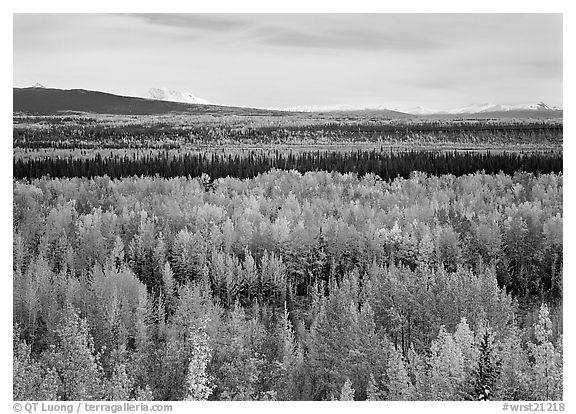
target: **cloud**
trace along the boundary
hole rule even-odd
[[[444,43],[431,37],[402,35],[400,36],[381,31],[370,29],[351,28],[345,29],[321,29],[301,30],[275,26],[266,26],[252,30],[253,38],[258,42],[269,45],[282,47],[328,49],[335,50],[341,49],[348,50],[371,50],[384,51],[388,50],[406,52],[416,51],[420,52],[444,47]]]
[[[178,30],[180,35],[186,36],[186,33],[203,31],[208,32],[211,36],[220,34],[234,41],[256,46],[260,45],[309,50],[313,49],[334,51],[339,50],[380,51],[389,50],[405,52],[434,50],[443,47],[446,43],[442,37],[415,30],[415,25],[405,24],[406,17],[386,15],[282,14],[131,14],[130,16],[150,25],[172,28]]]
[[[247,22],[237,18],[234,18],[230,15],[208,14],[177,14],[161,13],[157,14],[140,13],[129,15],[145,22],[156,25],[188,29],[195,30],[193,29],[221,32],[233,31],[246,26]]]

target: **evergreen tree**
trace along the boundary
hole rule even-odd
[[[121,401],[132,400],[131,396],[134,382],[128,375],[126,365],[121,362],[117,362],[114,367],[113,372],[108,384],[108,399],[112,401]]]
[[[281,373],[277,390],[277,395],[279,400],[297,400],[301,393],[304,358],[303,352],[300,345],[297,341],[289,319],[288,311],[285,304],[283,313],[280,319],[279,352],[281,368]]]
[[[431,397],[435,400],[459,400],[459,388],[465,374],[464,367],[464,359],[462,351],[450,333],[446,332],[445,328],[441,327],[438,337],[431,345],[430,365],[431,369],[430,373]]]
[[[465,317],[463,317],[457,326],[454,335],[454,341],[460,350],[463,358],[462,362],[463,366],[463,376],[460,383],[458,392],[461,399],[466,399],[474,393],[475,384],[474,383],[474,374],[478,365],[479,353],[475,341],[474,333],[470,328]]]
[[[562,400],[562,366],[561,361],[562,357],[556,349],[551,341],[552,329],[552,324],[548,307],[546,304],[542,304],[540,309],[538,322],[534,326],[536,343],[530,343],[529,347],[531,355],[534,360],[532,370],[533,380],[532,378],[534,398],[538,400]]]
[[[20,329],[16,324],[13,334],[13,400],[58,400],[59,379],[55,371],[52,369],[44,367],[31,356],[31,348],[24,342],[19,340]]]
[[[500,375],[496,379],[494,387],[494,399],[503,400],[527,400],[532,398],[533,393],[531,389],[530,378],[530,370],[527,352],[521,344],[521,333],[517,326],[511,326],[505,337],[496,343],[496,359],[501,361]]]
[[[342,401],[353,401],[355,392],[352,386],[352,382],[348,379],[346,379],[340,391],[340,396],[339,400]]]
[[[259,382],[262,374],[261,370],[265,363],[261,349],[261,345],[265,335],[263,327],[258,319],[248,319],[245,310],[237,303],[230,312],[219,331],[213,347],[212,372],[215,378],[215,394],[217,399],[224,400],[256,400],[260,395]]]
[[[413,386],[407,373],[405,367],[404,360],[401,353],[392,346],[390,348],[385,384],[386,383],[388,388],[387,399],[395,401],[407,401],[414,398],[414,391]]]
[[[103,375],[99,360],[94,350],[93,340],[89,333],[86,321],[78,315],[76,310],[72,306],[68,306],[65,310],[61,323],[56,330],[57,344],[47,357],[47,361],[57,372],[61,382],[59,394],[63,400],[91,400],[100,399],[103,394],[102,383]]]
[[[490,329],[486,328],[481,336],[481,340],[479,346],[479,354],[478,363],[474,372],[474,399],[484,401],[493,399],[494,390],[496,381],[500,373],[500,366],[501,362],[496,358],[493,341],[494,343],[493,335]]]
[[[378,388],[376,381],[373,375],[371,373],[366,390],[366,400],[369,401],[380,401],[381,399],[381,392]]]
[[[206,327],[206,319],[202,324],[197,328],[195,332],[191,332],[189,340],[192,348],[192,354],[188,366],[188,372],[186,378],[186,395],[185,399],[189,401],[206,400],[212,392],[212,380],[210,376],[207,372],[207,368],[211,355],[211,351],[208,345],[208,337],[205,331]]]
[[[176,289],[173,273],[171,269],[170,265],[167,261],[164,265],[162,273],[163,291],[165,299],[167,309],[167,313],[170,314],[173,312],[175,304],[175,295]]]

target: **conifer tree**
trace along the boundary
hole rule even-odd
[[[436,340],[434,340],[431,346],[430,366],[431,396],[433,400],[458,400],[459,386],[465,374],[464,367],[464,360],[462,352],[450,333],[446,332],[445,328],[442,326]]]
[[[561,355],[555,348],[551,341],[552,329],[552,323],[550,319],[550,314],[547,304],[542,304],[540,309],[538,322],[534,326],[536,343],[530,343],[529,348],[534,361],[532,369],[534,398],[538,400],[562,400],[562,376]]]
[[[366,400],[369,401],[380,401],[381,399],[381,392],[378,388],[376,381],[373,375],[371,373],[369,379],[368,384],[366,390]]]
[[[340,394],[340,401],[353,401],[355,392],[352,386],[352,382],[348,379],[346,379],[341,389]]]
[[[44,367],[31,356],[31,348],[24,342],[19,339],[20,329],[16,324],[13,333],[13,400],[58,400],[59,379],[55,371],[52,369]]]
[[[530,382],[530,370],[527,352],[521,343],[521,331],[515,326],[511,326],[506,334],[506,336],[496,343],[496,358],[501,361],[500,374],[495,381],[494,390],[494,399],[505,400],[528,400],[533,395]]]
[[[205,319],[195,331],[191,332],[189,340],[191,344],[192,352],[188,366],[188,372],[186,378],[186,394],[185,399],[189,401],[206,400],[211,395],[213,387],[211,376],[207,373],[207,368],[211,355],[211,351],[208,345],[208,337],[205,331],[207,322]]]
[[[303,352],[300,345],[297,341],[289,319],[288,311],[285,304],[284,311],[279,321],[280,335],[279,352],[281,368],[281,373],[278,386],[277,395],[279,400],[291,400],[298,399],[301,388],[302,371],[304,360]]]
[[[117,234],[114,240],[114,245],[110,254],[110,258],[112,262],[112,264],[119,272],[124,264],[124,244],[121,237]]]
[[[414,391],[413,386],[407,373],[405,367],[404,360],[401,353],[392,346],[390,348],[386,377],[386,382],[388,390],[387,397],[388,400],[399,401],[407,401],[414,398]]]
[[[501,361],[497,360],[495,355],[493,334],[490,329],[486,328],[482,334],[479,346],[479,354],[478,363],[474,372],[474,393],[473,398],[481,401],[492,400],[494,397],[495,384],[500,372],[500,365]]]
[[[61,381],[61,388],[59,395],[65,400],[94,400],[102,397],[102,383],[103,375],[99,360],[94,350],[93,340],[89,333],[86,321],[78,315],[76,310],[72,306],[68,306],[65,310],[62,321],[56,330],[58,343],[53,349],[48,359],[58,374]]]
[[[114,365],[112,376],[109,381],[108,388],[108,399],[112,401],[121,401],[132,400],[131,396],[134,380],[128,376],[125,363],[118,362]]]
[[[169,263],[167,261],[164,265],[162,273],[163,291],[165,299],[167,309],[167,313],[170,314],[173,312],[175,305],[175,295],[176,289],[173,272],[172,271]]]
[[[479,352],[476,345],[474,333],[470,328],[465,317],[463,317],[457,326],[454,335],[454,341],[462,353],[463,375],[460,382],[458,392],[460,397],[464,399],[473,394],[474,386],[474,373],[478,364]]]

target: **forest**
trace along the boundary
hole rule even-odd
[[[561,400],[563,395],[562,323],[563,221],[563,178],[560,159],[545,161],[556,167],[525,170],[524,157],[508,155],[495,166],[518,161],[517,171],[487,171],[398,172],[382,177],[379,171],[318,171],[271,168],[241,177],[203,173],[127,176],[52,177],[13,179],[14,400]],[[371,158],[348,161],[364,166]],[[476,158],[462,159],[453,157],[463,165]]]
[[[382,148],[366,150],[315,150],[242,150],[198,151],[194,152],[139,150],[129,152],[125,150],[101,151],[91,155],[85,155],[76,151],[65,156],[21,153],[19,157],[14,157],[13,174],[15,178],[40,178],[46,175],[55,178],[79,176],[89,178],[106,175],[111,178],[131,177],[135,175],[158,176],[165,178],[185,176],[198,177],[205,174],[214,179],[229,177],[243,178],[253,178],[272,169],[296,170],[302,173],[313,171],[331,171],[343,173],[353,172],[362,175],[369,173],[375,174],[385,181],[398,177],[408,178],[414,170],[434,175],[453,174],[457,176],[482,171],[490,174],[501,172],[512,174],[516,171],[540,173],[562,172],[563,162],[562,153],[556,150],[534,152],[422,151],[393,151]]]

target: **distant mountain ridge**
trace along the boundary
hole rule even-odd
[[[447,110],[436,110],[419,107],[411,108],[404,112],[416,115],[451,115],[472,114],[476,114],[500,112],[527,111],[562,111],[562,108],[548,106],[543,102],[537,102],[539,103],[534,103],[510,105],[488,103],[480,104],[473,104],[458,108]]]
[[[65,90],[41,87],[30,87],[28,88],[13,88],[13,112],[37,115],[55,115],[65,113],[91,113],[121,115],[163,115],[173,113],[184,113],[194,115],[210,114],[219,115],[269,115],[276,116],[285,114],[277,111],[251,108],[241,108],[204,104],[196,104],[116,95],[108,93],[78,89]]]
[[[345,105],[307,105],[284,108],[275,108],[276,110],[283,111],[317,114],[331,114],[337,116],[357,115],[374,116],[380,116],[386,118],[409,118],[413,116],[404,112],[390,109],[382,105],[376,106]]]
[[[356,105],[342,104],[340,105],[300,105],[288,107],[279,107],[274,109],[287,111],[302,112],[338,112],[361,111],[377,111],[381,110],[388,111],[392,110],[382,105],[370,106],[360,105]]]
[[[306,105],[283,108],[276,108],[279,110],[286,110],[298,112],[321,112],[336,113],[357,112],[372,113],[382,111],[380,112],[394,113],[404,115],[426,116],[443,115],[465,115],[496,114],[508,113],[512,116],[515,114],[523,115],[528,112],[532,111],[542,113],[562,112],[561,108],[549,106],[542,102],[534,103],[510,105],[488,103],[482,104],[473,104],[448,110],[438,110],[420,107],[420,106],[404,110],[392,109],[383,105],[368,106],[354,105]]]
[[[381,105],[369,107],[349,105],[325,106],[304,106],[281,109],[271,109],[223,106],[210,103],[191,94],[156,88],[149,91],[148,98],[123,96],[102,92],[79,89],[68,90],[48,88],[36,83],[35,87],[23,88],[13,88],[13,112],[41,115],[51,115],[74,112],[128,115],[160,115],[172,113],[227,115],[280,116],[289,114],[293,115],[297,112],[337,118],[362,116],[383,119],[402,119],[418,117],[461,118],[481,119],[486,118],[560,118],[564,115],[562,109],[548,106],[542,102],[533,104],[513,105],[488,104],[470,105],[449,111],[435,111],[417,107],[406,111],[391,110]]]

